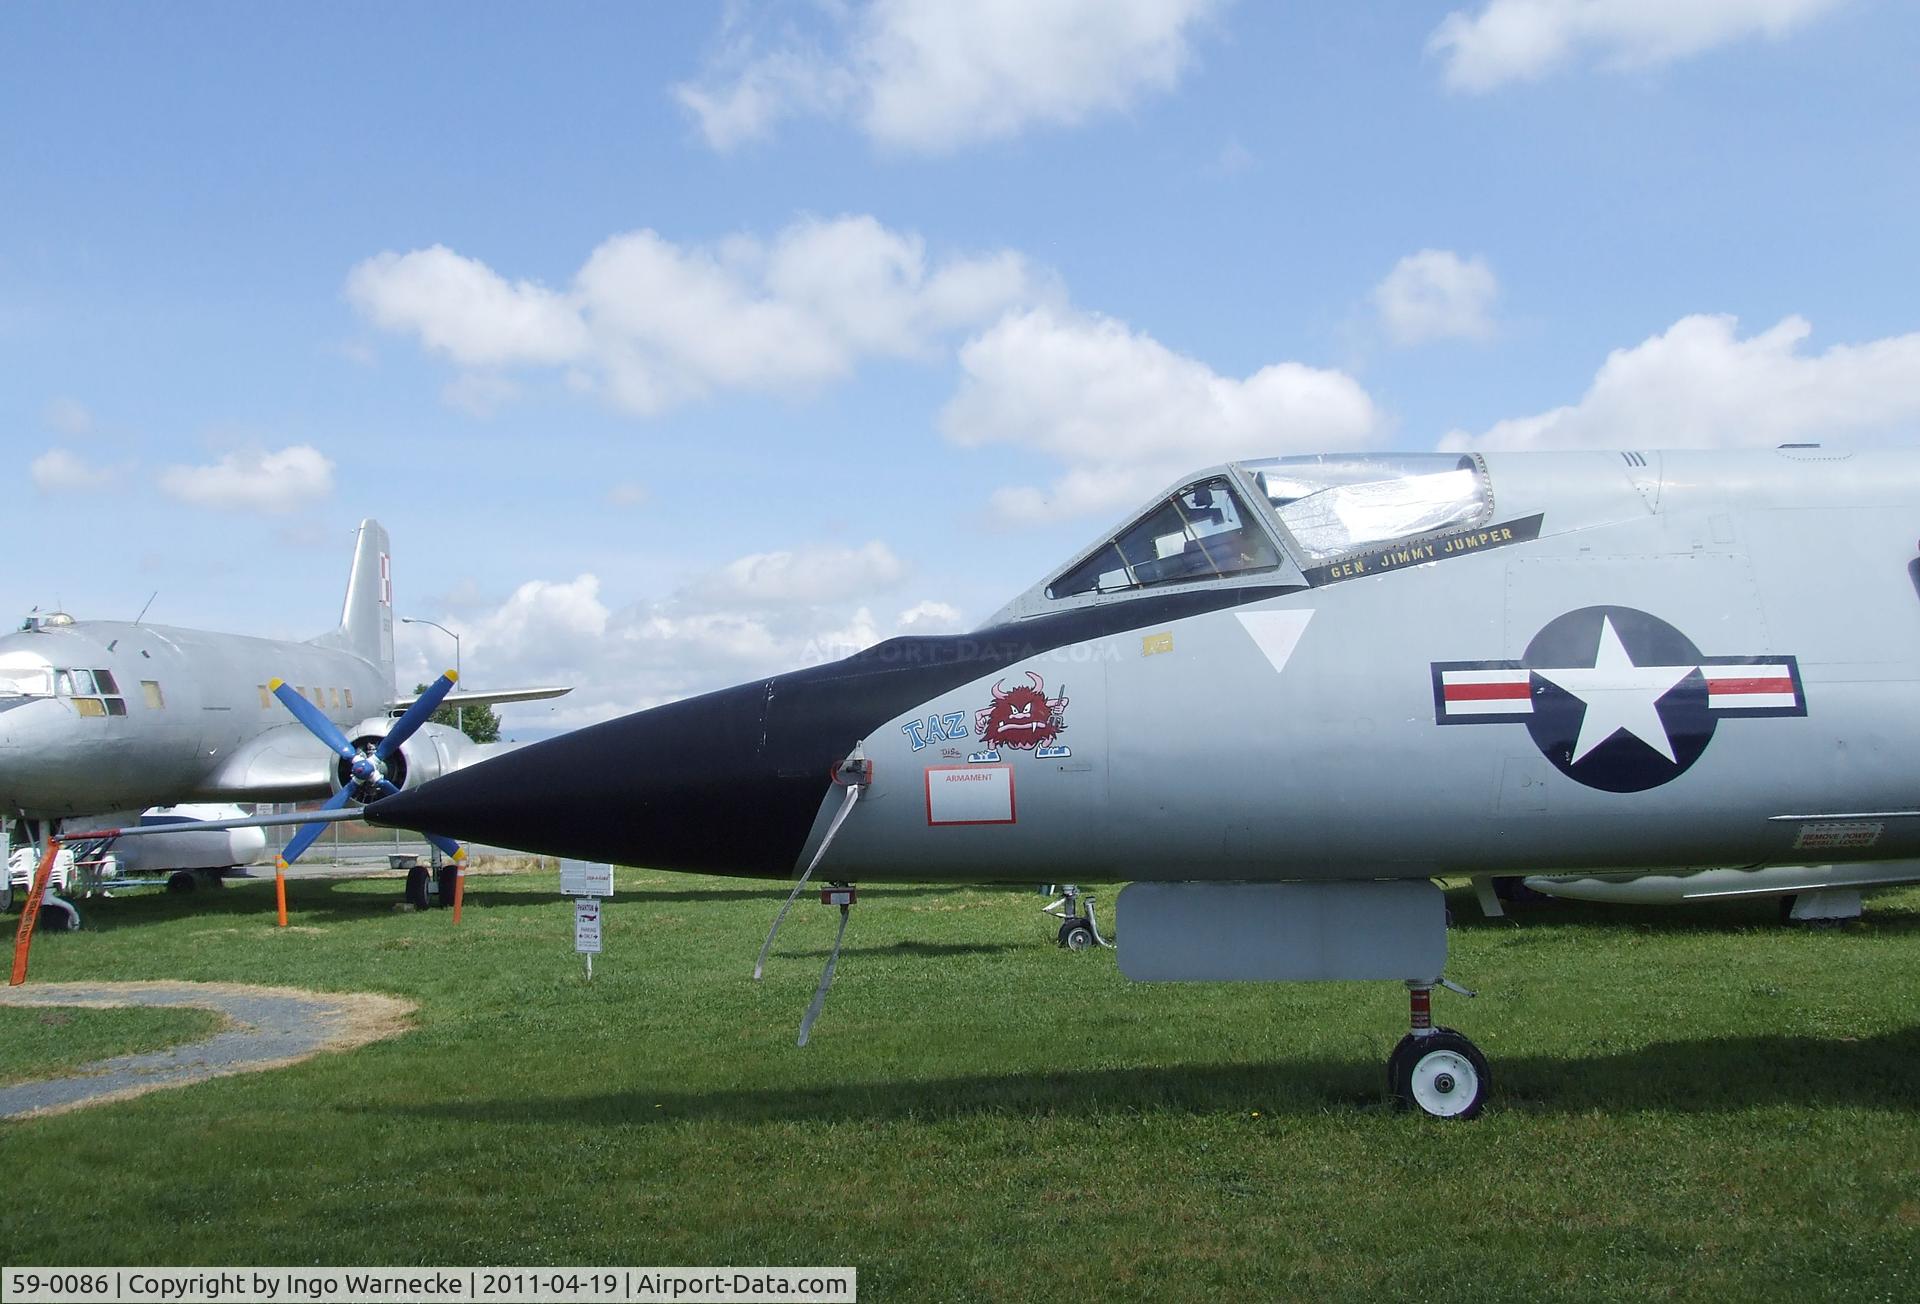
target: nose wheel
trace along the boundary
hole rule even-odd
[[[1468,1038],[1452,1028],[1432,1026],[1430,1009],[1431,985],[1410,983],[1411,1030],[1401,1040],[1387,1060],[1387,1086],[1398,1108],[1418,1111],[1434,1118],[1468,1120],[1478,1116],[1484,1106],[1491,1077],[1485,1056]]]
[[[1101,934],[1094,911],[1094,900],[1091,894],[1082,892],[1075,884],[1045,885],[1042,892],[1059,891],[1060,897],[1041,910],[1062,920],[1057,935],[1058,943],[1062,948],[1077,951],[1097,946],[1111,946],[1110,942]]]

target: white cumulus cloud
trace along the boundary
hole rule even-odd
[[[701,81],[676,87],[679,101],[694,114],[708,143],[721,150],[766,135],[781,118],[805,113],[850,118],[873,140],[889,148],[933,152],[1016,134],[1030,126],[1068,126],[1125,109],[1146,94],[1168,92],[1191,64],[1190,32],[1219,5],[1217,0],[977,0],[963,5],[936,0],[874,0],[830,11],[826,45],[788,27],[765,50],[751,33],[733,33]]]
[[[1061,517],[1127,506],[1187,469],[1236,457],[1348,448],[1363,444],[1380,430],[1380,416],[1366,391],[1346,373],[1293,362],[1274,362],[1243,378],[1228,377],[1111,318],[1042,308],[1010,314],[961,350],[962,385],[941,416],[947,435],[964,446],[1006,442],[1066,465],[1052,486],[1012,485],[995,494],[996,511],[1008,520]]]
[[[470,372],[448,388],[448,401],[485,412],[516,392],[501,370],[559,368],[573,385],[598,390],[622,409],[645,416],[724,388],[794,393],[844,376],[867,357],[926,358],[943,337],[1046,294],[1048,284],[1012,251],[931,259],[920,236],[891,230],[868,215],[796,221],[768,242],[744,234],[707,245],[679,245],[648,229],[614,235],[595,249],[564,290],[508,280],[483,264],[441,248],[378,255],[356,266],[348,276],[347,297],[375,326],[410,335]]]
[[[276,452],[250,451],[231,453],[209,466],[169,466],[160,473],[159,487],[167,496],[196,506],[269,512],[279,512],[310,505],[331,493],[333,485],[333,462],[309,445],[293,445]]]
[[[1885,436],[1920,424],[1920,332],[1855,345],[1835,345],[1817,353],[1803,349],[1812,332],[1808,321],[1791,315],[1760,334],[1739,338],[1735,317],[1693,314],[1638,345],[1611,353],[1579,402],[1538,414],[1501,421],[1480,434],[1450,432],[1442,447],[1530,449],[1613,447],[1644,448],[1755,445]]]
[[[883,541],[853,547],[808,546],[744,556],[690,577],[670,593],[621,608],[609,608],[598,577],[588,572],[564,581],[537,579],[521,584],[503,600],[487,603],[469,592],[442,599],[441,623],[460,635],[467,686],[475,689],[568,683],[575,691],[556,702],[506,708],[514,719],[554,728],[575,727],[690,695],[844,657],[893,635],[952,633],[963,628],[957,608],[927,599],[902,605],[881,600],[906,577],[908,568]],[[402,674],[423,681],[443,668],[448,641],[436,631],[409,624],[398,629]]]
[[[529,281],[510,282],[479,261],[438,245],[404,254],[382,252],[352,268],[345,289],[348,301],[375,325],[387,330],[416,332],[426,346],[469,368],[531,362],[560,363],[584,354],[589,338],[576,306],[567,297]]]
[[[1373,299],[1388,337],[1401,344],[1415,344],[1437,339],[1486,338],[1494,330],[1490,312],[1498,292],[1497,278],[1483,257],[1464,258],[1449,250],[1424,249],[1402,258],[1373,292]]]
[[[118,474],[114,468],[96,465],[63,448],[56,447],[48,450],[30,463],[29,475],[36,488],[44,494],[96,490],[111,484]]]
[[[775,605],[827,603],[890,586],[905,577],[907,567],[883,542],[875,540],[855,549],[819,546],[747,555],[729,563],[707,582],[706,591],[722,597]]]
[[[1604,67],[1617,69],[1659,65],[1752,37],[1776,39],[1840,6],[1847,0],[1489,0],[1475,13],[1452,11],[1432,34],[1428,50],[1444,58],[1446,83],[1452,89],[1480,94],[1511,82],[1537,80],[1586,52]]]
[[[83,403],[68,397],[60,397],[49,401],[43,410],[43,419],[48,427],[59,434],[71,437],[85,437],[95,433],[97,426],[92,412]]]

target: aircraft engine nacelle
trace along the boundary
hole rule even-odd
[[[472,761],[471,752],[476,746],[459,731],[450,727],[427,723],[403,743],[400,749],[385,761],[386,776],[396,787],[405,790],[415,789]],[[357,752],[376,746],[385,737],[392,720],[377,719],[365,722],[349,735]],[[336,791],[351,779],[351,763],[341,758],[335,764],[332,781]]]

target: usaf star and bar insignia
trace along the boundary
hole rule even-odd
[[[1644,791],[1678,778],[1702,755],[1721,718],[1803,716],[1808,713],[1797,661],[1793,656],[1705,656],[1677,628],[1646,612],[1622,606],[1592,606],[1558,616],[1538,632],[1519,661],[1436,662],[1431,665],[1436,723],[1445,725],[1524,723],[1536,746],[1563,774],[1589,787],[1621,793]]]

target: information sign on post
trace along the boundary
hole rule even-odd
[[[561,867],[561,890],[564,895],[583,897],[606,898],[614,894],[612,865],[569,861],[563,861]]]
[[[601,911],[601,900],[589,897],[575,901],[575,932],[576,952],[588,955],[599,954],[602,950]]]

